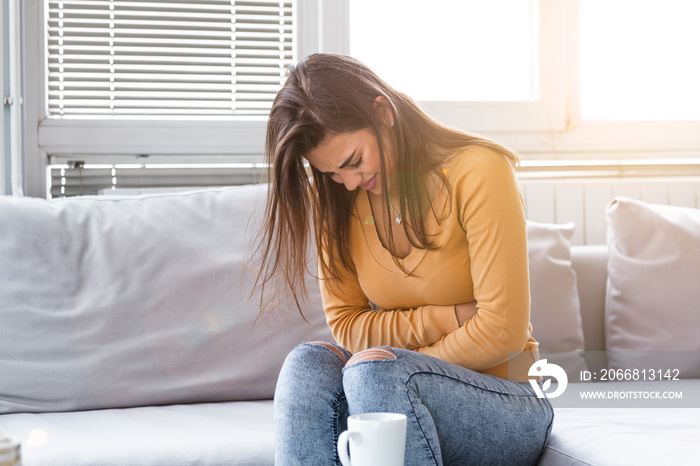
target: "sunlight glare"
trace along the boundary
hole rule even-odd
[[[350,54],[365,63],[392,86],[418,100],[429,101],[529,101],[538,99],[538,81],[537,0],[434,0],[428,3],[411,0],[354,0],[350,2]]]
[[[581,34],[580,50],[581,104],[582,117],[587,120],[667,120],[700,119],[700,2],[693,0],[586,0],[580,2]]]

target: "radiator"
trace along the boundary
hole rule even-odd
[[[700,177],[670,178],[597,179],[569,180],[537,180],[521,179],[521,185],[526,206],[526,215],[528,219],[539,222],[556,223],[574,222],[576,227],[572,241],[573,245],[606,244],[606,224],[605,209],[614,196],[623,196],[644,201],[648,203],[700,208]]]

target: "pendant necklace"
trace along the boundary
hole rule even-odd
[[[399,225],[402,223],[402,218],[400,212],[396,211],[396,210],[391,203],[389,204],[395,216],[395,222],[398,226]],[[404,202],[407,203],[407,201],[405,198]]]

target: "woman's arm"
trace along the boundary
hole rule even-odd
[[[505,158],[489,150],[470,149],[453,169],[460,170],[453,187],[455,202],[459,209],[460,223],[465,233],[471,262],[474,292],[477,303],[478,313],[464,325],[445,335],[438,341],[416,350],[475,370],[485,369],[507,361],[510,352],[521,352],[529,338],[529,285],[525,215],[522,199],[513,168]]]
[[[323,272],[319,266],[320,286],[327,322],[337,342],[351,351],[355,352],[375,346],[383,345],[411,349],[428,346],[436,342],[459,327],[458,316],[454,305],[427,305],[409,309],[382,310],[378,311],[372,309],[369,301],[362,290],[356,275],[340,266],[340,279],[337,283],[324,279]]]

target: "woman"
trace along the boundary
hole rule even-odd
[[[365,412],[397,412],[408,415],[406,465],[475,464],[536,464],[548,437],[554,415],[547,399],[537,399],[527,380],[527,370],[538,358],[537,343],[531,336],[525,221],[521,194],[513,171],[518,155],[492,141],[446,128],[427,117],[412,100],[391,88],[365,66],[347,55],[315,54],[293,67],[270,112],[265,152],[272,169],[262,248],[263,266],[259,279],[263,288],[277,278],[297,295],[304,295],[303,276],[306,269],[310,216],[318,252],[318,267],[325,314],[337,343],[313,342],[297,346],[287,358],[280,374],[275,395],[275,460],[277,465],[338,465],[336,442],[349,414]]]

